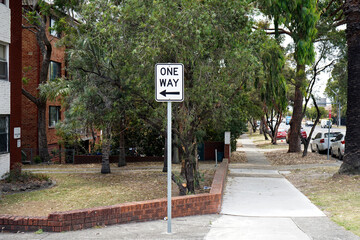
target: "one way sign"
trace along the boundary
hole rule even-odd
[[[184,99],[184,71],[183,64],[175,63],[170,63],[166,64],[160,63],[155,65],[155,100],[159,102],[182,102]]]

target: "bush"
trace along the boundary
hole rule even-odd
[[[21,166],[15,166],[14,169],[12,169],[8,172],[3,175],[2,177],[7,183],[24,182],[22,183],[34,180],[43,181],[48,181],[50,180],[49,176],[48,176],[44,174],[34,174],[30,172],[22,172],[21,170]]]
[[[33,159],[34,163],[37,164],[41,163],[42,161],[40,157],[41,156],[34,156]]]

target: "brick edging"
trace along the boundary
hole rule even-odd
[[[167,198],[153,200],[125,203],[110,206],[98,207],[94,208],[52,213],[45,217],[33,217],[4,215],[0,215],[0,228],[4,231],[16,232],[21,231],[36,231],[39,229],[50,232],[57,232],[77,230],[106,225],[118,224],[132,222],[138,222],[162,219],[167,216]],[[194,195],[180,196],[172,198],[172,217],[178,217],[197,215],[219,213],[221,208],[222,196],[228,169],[228,160],[224,159],[217,169],[215,173],[210,193]]]

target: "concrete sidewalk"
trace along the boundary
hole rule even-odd
[[[357,236],[337,225],[330,220],[300,192],[280,174],[276,167],[270,165],[263,153],[259,151],[247,136],[242,136],[241,140],[244,148],[238,150],[245,151],[248,159],[248,164],[230,164],[230,170],[223,200],[221,214],[176,218],[172,220],[172,234],[167,234],[167,224],[165,220],[117,225],[102,228],[60,233],[46,233],[38,234],[32,233],[0,234],[0,239],[7,239],[11,240],[24,239],[65,239],[69,240],[76,239],[207,239],[272,240],[360,240]]]
[[[275,169],[270,165],[263,153],[257,149],[250,139],[244,134],[241,138],[243,148],[237,151],[245,151],[248,162],[247,164],[230,164],[230,171],[222,204],[221,217],[212,224],[210,232],[206,235],[206,239],[232,239],[255,240],[309,240],[313,239],[326,240],[333,240],[337,239],[346,240],[355,240],[360,238],[338,226],[327,218],[324,213],[311,203],[309,199],[300,192]]]

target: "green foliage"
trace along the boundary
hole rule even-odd
[[[37,164],[41,163],[42,161],[40,156],[34,156],[33,159],[34,163]]]
[[[317,118],[317,111],[316,107],[310,107],[312,108],[307,108],[307,110],[305,114],[305,116],[313,121]],[[319,107],[320,115],[320,119],[323,118],[327,118],[328,112],[324,107]]]

